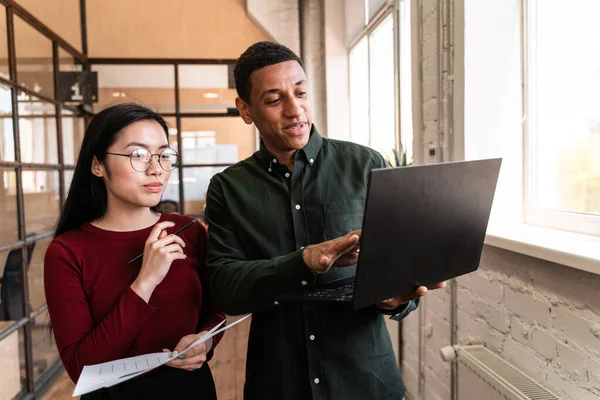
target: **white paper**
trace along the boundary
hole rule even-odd
[[[166,352],[160,352],[131,357],[94,365],[84,367],[78,381],[75,389],[73,393],[73,397],[82,395],[103,388],[107,388],[121,383],[150,371],[176,358],[172,357],[172,353]],[[179,354],[184,354],[192,348],[202,343],[212,337],[234,326],[252,315],[249,313],[248,315],[231,324],[220,328],[225,322],[225,320],[220,323],[199,339]]]
[[[119,383],[123,382],[166,363],[171,360],[170,353],[164,352],[159,353],[152,353],[89,366],[85,366],[78,380],[73,396],[79,396],[104,387],[109,387]]]
[[[222,325],[225,321],[223,321],[209,332],[209,334],[202,337],[180,353],[180,354],[184,354],[192,348],[202,343],[211,337],[212,337],[228,329],[229,329],[239,323],[251,316],[251,314],[249,314],[244,317],[236,321],[235,322],[220,329],[216,330],[215,329]]]

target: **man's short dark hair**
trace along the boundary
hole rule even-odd
[[[301,59],[291,50],[285,46],[274,42],[262,41],[254,44],[247,49],[237,60],[234,70],[234,76],[236,88],[239,97],[248,104],[250,104],[251,82],[251,74],[258,69],[288,61],[297,61],[303,69],[304,68]]]

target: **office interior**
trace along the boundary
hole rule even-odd
[[[600,14],[600,3],[593,0],[391,0],[0,0],[0,217],[3,222],[0,237],[0,399],[70,399],[74,385],[66,376],[51,335],[43,287],[43,260],[70,183],[86,125],[96,112],[113,103],[136,101],[160,112],[170,124],[170,144],[180,152],[182,163],[172,175],[164,197],[164,209],[202,218],[209,178],[255,152],[260,144],[257,129],[243,123],[236,110],[232,69],[237,57],[251,44],[265,39],[280,42],[294,50],[304,61],[313,101],[313,120],[325,137],[355,142],[378,150],[394,167],[499,157],[503,163],[479,270],[448,282],[447,288],[427,294],[416,311],[400,323],[387,321],[409,400],[485,399],[511,385],[525,397],[496,397],[504,399],[535,398],[537,392],[572,400],[600,399],[600,187],[600,40],[596,16]],[[242,399],[248,326],[246,321],[227,332],[211,363],[220,399]],[[469,364],[476,347],[536,389],[523,388],[482,359]],[[85,73],[97,80],[97,96],[91,96],[73,81]],[[482,378],[477,367],[494,378]],[[471,391],[480,384],[482,396]]]

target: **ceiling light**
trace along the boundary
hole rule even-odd
[[[119,97],[120,95],[120,93],[118,92],[112,92],[112,96],[115,97]]]
[[[219,94],[211,92],[206,92],[208,93],[204,93],[203,97],[206,98],[219,98]]]

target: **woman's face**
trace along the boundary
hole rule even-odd
[[[161,167],[158,156],[152,156],[150,164],[143,158],[145,150],[151,154],[158,154],[169,148],[167,136],[159,123],[153,120],[143,120],[131,124],[119,133],[117,139],[108,149],[104,162],[100,163],[95,160],[92,166],[92,173],[103,178],[107,188],[109,205],[126,208],[137,207],[152,207],[158,204],[165,189],[171,173],[169,169],[169,159],[160,156],[162,164],[167,170]],[[133,153],[137,156],[133,158],[128,157]]]

